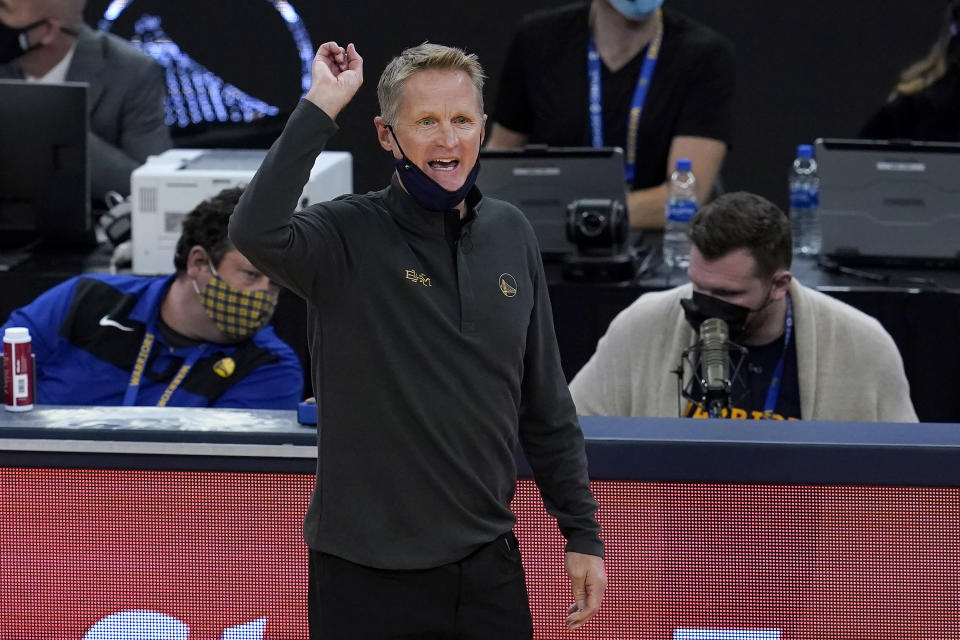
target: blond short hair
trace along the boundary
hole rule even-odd
[[[472,81],[482,114],[483,110],[483,87],[485,75],[476,54],[469,54],[458,48],[425,42],[420,45],[406,49],[398,56],[392,59],[384,70],[378,82],[377,92],[382,118],[389,124],[395,124],[397,112],[406,80],[415,73],[425,70],[464,71]]]

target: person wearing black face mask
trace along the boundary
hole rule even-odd
[[[575,601],[567,611],[566,626],[578,628],[598,610],[606,581],[594,501],[589,487],[583,439],[561,369],[538,244],[529,224],[516,207],[483,196],[474,184],[486,118],[482,100],[483,72],[475,56],[453,48],[428,43],[406,50],[388,64],[377,85],[381,112],[374,121],[380,146],[392,156],[394,171],[389,186],[375,193],[347,196],[294,213],[299,195],[318,154],[337,129],[334,120],[362,83],[363,62],[354,45],[322,44],[313,63],[313,84],[266,157],[230,220],[230,238],[255,266],[305,299],[310,309],[311,356],[321,425],[317,485],[305,521],[305,538],[310,548],[309,602],[311,637],[424,637],[529,639],[534,632],[509,501],[517,481],[513,445],[522,444],[542,493],[567,540],[564,559]]]
[[[159,65],[121,38],[93,30],[82,22],[84,0],[0,0],[0,79],[16,79],[42,83],[83,82],[88,83],[89,127],[88,150],[92,197],[99,202],[109,190],[127,195],[130,190],[130,173],[150,156],[172,147],[168,129],[164,121],[165,87]]]
[[[728,302],[722,299],[694,290],[690,299],[682,299],[680,303],[683,308],[686,319],[694,330],[699,330],[703,322],[710,318],[718,318],[724,321],[729,330],[729,339],[739,343],[752,327],[751,315],[763,312],[770,304],[769,298],[759,309],[752,309],[748,307]]]
[[[843,303],[799,284],[789,271],[792,256],[789,220],[780,209],[760,196],[741,192],[726,194],[700,210],[691,222],[691,260],[688,273],[691,283],[662,292],[646,294],[616,317],[599,343],[595,354],[570,383],[579,414],[706,417],[705,413],[678,398],[675,371],[684,351],[697,342],[697,330],[707,318],[723,319],[730,329],[730,341],[747,350],[746,361],[732,387],[730,417],[787,419],[909,422],[917,420],[899,352],[889,335],[876,320]]]

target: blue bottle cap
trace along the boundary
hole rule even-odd
[[[679,171],[690,171],[692,167],[691,159],[687,158],[679,158],[676,163],[676,169]]]
[[[806,144],[802,144],[797,146],[797,157],[804,159],[811,159],[813,156],[813,149],[812,145]]]

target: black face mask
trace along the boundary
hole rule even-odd
[[[700,326],[707,318],[718,318],[724,321],[728,327],[730,339],[736,341],[744,336],[749,315],[753,310],[747,307],[728,302],[718,298],[694,291],[691,299],[682,299],[680,303],[684,311],[685,318],[695,331],[699,332]]]
[[[4,25],[0,24],[0,64],[6,64],[18,58],[26,53],[42,46],[43,45],[38,43],[33,45],[29,44],[28,32],[33,29],[47,22],[49,20],[45,18],[20,28],[11,28]]]
[[[455,191],[449,191],[443,188],[406,157],[395,135],[391,126],[387,126],[397,145],[402,157],[395,160],[395,166],[403,186],[412,197],[425,209],[433,211],[443,211],[453,209],[464,200],[469,192],[473,187],[480,169],[479,159],[467,176],[463,185]]]

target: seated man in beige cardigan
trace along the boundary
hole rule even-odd
[[[684,351],[697,342],[697,329],[706,318],[722,318],[729,327],[729,340],[747,349],[730,391],[730,408],[723,413],[736,418],[917,422],[899,352],[891,337],[874,318],[797,282],[791,275],[791,232],[787,216],[776,205],[756,195],[741,192],[723,195],[697,213],[690,226],[692,245],[688,275],[691,283],[665,291],[645,294],[614,319],[590,360],[569,385],[579,415],[706,417],[705,411],[695,403],[679,397],[675,373]]]

